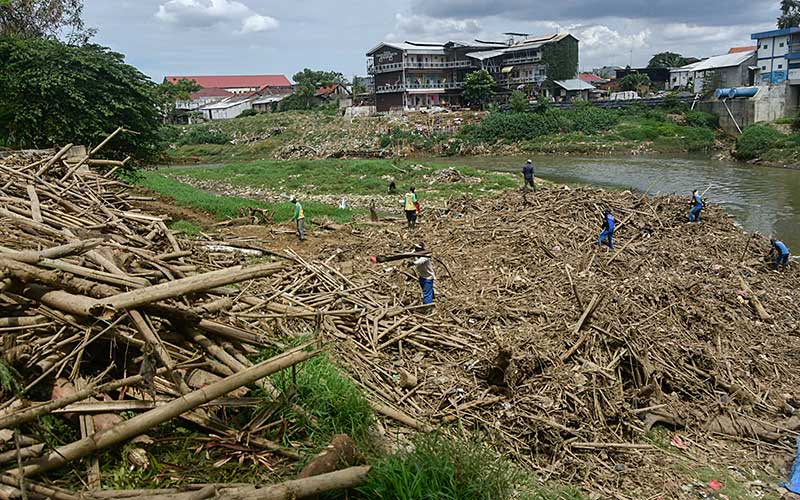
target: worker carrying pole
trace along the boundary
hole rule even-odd
[[[692,201],[689,203],[693,206],[689,213],[689,222],[700,222],[700,214],[705,205],[701,195],[699,195],[696,189],[692,191]]]
[[[413,246],[414,254],[422,254],[415,257],[414,260],[408,262],[407,266],[411,266],[415,267],[422,293],[423,299],[422,301],[424,305],[431,305],[434,301],[434,281],[435,277],[431,255],[427,251],[424,243],[419,243]]]
[[[524,183],[523,192],[527,193],[529,185],[534,193],[536,191],[535,186],[535,169],[530,159],[529,158],[524,166],[523,165],[522,171],[524,179]]]
[[[604,242],[608,245],[610,249],[614,249],[613,242],[613,237],[616,221],[612,215],[610,209],[606,208],[603,214],[602,231],[598,239],[596,245],[601,246]]]
[[[788,260],[790,255],[790,252],[787,246],[781,241],[771,238],[770,241],[772,248],[770,249],[769,258],[775,257],[773,262],[776,266],[780,266],[785,268],[788,264]]]

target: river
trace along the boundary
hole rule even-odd
[[[562,156],[533,156],[532,159],[536,167],[536,175],[548,180],[573,184],[588,184],[614,189],[629,189],[652,194],[678,193],[687,196],[687,206],[693,189],[698,189],[701,193],[710,186],[705,198],[712,204],[719,204],[745,229],[767,235],[774,235],[785,242],[795,254],[800,254],[800,170],[764,167],[700,157],[675,157],[641,156],[591,158]],[[525,157],[458,157],[445,159],[437,158],[430,162],[467,166],[498,171],[520,172]]]

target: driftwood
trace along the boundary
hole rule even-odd
[[[291,500],[304,498],[330,491],[355,487],[365,482],[371,469],[369,466],[358,466],[306,478],[287,481],[281,484],[255,489],[250,488],[226,492],[218,497],[222,500]]]

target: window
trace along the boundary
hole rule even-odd
[[[784,47],[784,42],[780,42],[779,45],[779,47]]]
[[[782,69],[783,65],[782,67],[782,64],[778,64],[778,69]]]
[[[766,69],[766,66],[762,66],[761,69],[762,71],[766,71],[767,67]]]
[[[765,50],[768,49],[768,44],[764,44],[762,48]]]

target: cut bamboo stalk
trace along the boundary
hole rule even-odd
[[[41,167],[35,174],[36,177],[40,177],[42,175],[48,170],[59,160],[74,146],[71,142],[63,147]]]
[[[158,425],[238,388],[256,381],[271,374],[316,356],[320,351],[316,350],[311,352],[297,351],[287,355],[280,355],[220,381],[176,399],[164,406],[142,414],[106,430],[98,432],[86,438],[58,448],[40,459],[23,467],[22,474],[28,478],[62,466],[71,461],[82,458],[93,452],[112,446],[137,436]],[[12,471],[11,475],[19,475],[19,471]]]
[[[319,494],[330,491],[355,487],[366,482],[371,466],[356,466],[337,471],[301,479],[290,480],[279,484],[257,489],[253,488],[246,488],[222,493],[218,499],[222,500],[293,500]]]

